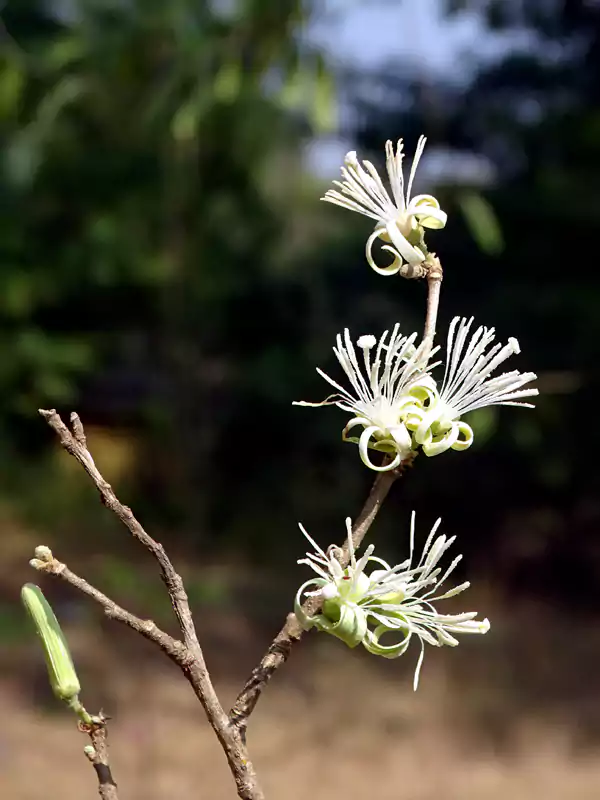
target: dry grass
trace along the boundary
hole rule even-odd
[[[596,800],[600,792],[600,759],[594,745],[576,749],[573,723],[527,715],[513,719],[508,749],[485,731],[469,709],[469,675],[460,696],[456,677],[446,673],[447,659],[432,653],[424,671],[422,688],[415,696],[409,688],[408,663],[398,672],[398,663],[388,662],[376,670],[370,660],[351,656],[334,641],[322,641],[300,649],[289,668],[276,679],[253,718],[249,744],[269,797],[280,800],[363,799],[370,795],[382,800],[507,800]],[[110,737],[114,771],[124,800],[174,800],[192,798],[219,800],[235,796],[223,757],[188,687],[171,670],[162,668],[150,657],[120,653],[110,666],[110,711],[115,711]],[[81,753],[86,738],[77,733],[70,715],[41,713],[19,693],[5,688],[0,694],[3,712],[0,746],[2,796],[16,800],[40,800],[47,797],[69,800],[95,797],[94,774]],[[234,685],[222,684],[219,689],[226,698],[233,696]]]
[[[250,750],[271,800],[361,800],[373,796],[380,800],[592,800],[600,797],[600,697],[599,684],[600,626],[597,618],[563,614],[539,601],[521,605],[489,595],[469,598],[493,620],[489,635],[467,640],[457,649],[444,648],[427,653],[419,693],[409,689],[417,651],[395,662],[361,656],[326,636],[309,635],[275,679],[256,710],[249,733]],[[221,753],[193,695],[177,674],[151,647],[113,623],[100,623],[96,609],[68,604],[56,611],[71,612],[65,623],[84,689],[82,698],[93,712],[101,705],[113,716],[110,733],[113,766],[123,800],[217,800],[234,797],[232,783]],[[72,718],[51,698],[39,648],[31,636],[26,647],[1,647],[0,667],[6,676],[0,683],[0,798],[14,800],[91,800],[97,796],[93,772],[81,751],[87,739],[77,732]],[[211,668],[224,701],[231,700],[268,641],[268,633],[253,630],[245,617],[201,611],[196,616]],[[23,532],[3,543],[4,560],[0,573],[0,593],[12,606],[22,582],[31,578],[26,561],[38,539]],[[40,711],[40,700],[58,713]],[[287,607],[272,622],[274,632]]]

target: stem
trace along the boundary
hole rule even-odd
[[[109,761],[107,739],[107,729],[104,719],[100,718],[89,725],[81,725],[81,730],[87,732],[92,743],[84,749],[85,755],[93,766],[96,772],[98,780],[98,792],[101,800],[118,800],[117,786],[113,778]]]
[[[423,336],[424,341],[429,340],[429,349],[431,349],[435,335],[441,288],[441,284],[443,279],[443,272],[440,261],[437,257],[433,256],[427,275],[427,285],[428,289],[426,317]]]

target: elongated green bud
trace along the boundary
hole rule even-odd
[[[50,683],[54,694],[60,699],[68,703],[76,712],[79,707],[78,696],[81,688],[70,653],[67,642],[54,613],[38,586],[31,584],[25,584],[21,591],[21,598],[34,623],[36,631],[42,642],[47,665]]]

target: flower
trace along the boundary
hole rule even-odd
[[[359,337],[357,344],[362,351],[363,368],[359,362],[348,329],[344,330],[344,336],[337,335],[337,346],[333,350],[352,386],[353,392],[346,390],[321,370],[316,371],[339,392],[319,403],[297,402],[293,405],[315,407],[334,404],[341,409],[354,415],[343,430],[342,439],[358,444],[360,456],[365,465],[376,471],[386,471],[394,469],[411,454],[413,447],[412,438],[406,423],[409,419],[415,428],[420,422],[424,412],[423,403],[430,398],[435,386],[428,372],[424,357],[430,346],[415,347],[416,333],[403,337],[397,324],[391,332],[385,331],[378,343],[374,336],[368,335]],[[369,459],[368,449],[380,451],[393,456],[388,464],[376,465]],[[364,427],[360,437],[350,437],[347,432],[358,426]]]
[[[468,449],[474,440],[473,429],[460,418],[468,412],[491,405],[518,405],[530,408],[534,406],[520,400],[540,394],[536,388],[524,387],[537,377],[533,372],[520,373],[516,370],[491,377],[492,373],[512,355],[521,352],[517,340],[511,337],[506,345],[494,344],[495,330],[481,326],[467,339],[474,319],[455,317],[451,323],[448,336],[445,373],[440,390],[431,372],[440,362],[430,363],[439,348],[431,348],[431,340],[425,339],[416,347],[417,333],[403,337],[397,324],[390,334],[387,330],[378,342],[373,335],[361,336],[356,343],[363,352],[364,369],[357,357],[348,329],[338,336],[334,352],[349,380],[353,391],[346,390],[321,370],[316,371],[339,392],[319,403],[297,402],[293,405],[315,407],[332,404],[353,415],[343,430],[342,440],[358,444],[360,457],[366,466],[376,471],[392,471],[421,448],[427,456],[435,456],[449,449],[460,451]],[[388,462],[376,466],[369,458],[369,449],[390,455]],[[357,425],[363,428],[359,437],[347,435]]]
[[[395,153],[391,140],[386,142],[386,165],[393,198],[389,194],[372,163],[365,160],[361,165],[354,150],[345,156],[345,165],[341,169],[343,181],[334,181],[341,191],[330,189],[324,194],[323,200],[357,212],[376,220],[376,227],[366,243],[366,259],[374,270],[383,275],[408,274],[405,263],[411,267],[422,263],[426,258],[427,250],[424,244],[424,228],[439,229],[445,226],[447,218],[435,197],[426,194],[418,195],[411,199],[410,195],[417,167],[425,147],[426,137],[420,136],[405,193],[402,165],[404,156],[402,139],[398,140]],[[390,252],[395,259],[386,267],[378,267],[371,254],[373,242],[378,238],[384,241],[383,249]]]
[[[427,413],[422,417],[417,427],[413,426],[415,443],[421,446],[426,455],[433,456],[450,449],[465,450],[473,443],[473,432],[470,426],[459,418],[464,414],[490,405],[518,405],[532,408],[532,404],[520,402],[523,398],[536,396],[540,393],[535,387],[521,388],[538,377],[532,372],[521,373],[515,370],[490,377],[493,372],[512,355],[520,352],[518,341],[511,337],[504,346],[499,343],[492,346],[495,336],[494,329],[480,326],[467,341],[473,319],[455,317],[451,323],[448,335],[445,373],[441,390],[431,394]]]
[[[457,537],[435,536],[441,520],[437,520],[428,537],[418,564],[413,567],[415,518],[414,511],[411,520],[409,559],[394,567],[374,555],[374,546],[370,544],[358,562],[355,555],[350,518],[346,520],[349,563],[345,569],[340,565],[340,550],[332,545],[325,554],[300,524],[301,531],[316,550],[297,562],[311,567],[319,576],[305,582],[296,593],[295,613],[304,630],[314,628],[332,634],[351,647],[361,644],[373,654],[387,658],[397,658],[406,652],[413,634],[420,640],[421,650],[412,684],[417,690],[425,643],[435,646],[455,646],[459,643],[453,634],[472,633],[486,633],[490,626],[488,619],[476,620],[477,612],[449,615],[439,614],[432,603],[463,593],[470,585],[468,581],[437,594],[463,556],[456,556],[444,573],[438,563]],[[313,614],[306,613],[301,604],[303,594],[321,599],[322,603],[320,612]],[[383,634],[393,634],[399,640],[391,644],[381,644]],[[378,566],[368,576],[365,571],[371,562]]]

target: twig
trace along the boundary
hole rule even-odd
[[[183,643],[161,630],[152,620],[139,618],[121,607],[82,578],[74,573],[62,562],[51,555],[43,560],[34,559],[29,563],[37,570],[55,576],[68,583],[97,602],[103,609],[106,616],[119,622],[129,627],[147,639],[158,645],[169,658],[179,664],[186,653],[186,649]]]
[[[106,613],[157,644],[180,668],[196,694],[223,749],[236,784],[238,795],[243,800],[265,800],[241,734],[222,707],[212,684],[195,630],[187,596],[181,578],[175,570],[163,547],[147,533],[128,507],[122,504],[96,467],[93,459],[85,444],[85,433],[77,414],[71,414],[72,432],[63,422],[55,410],[39,410],[41,415],[56,433],[64,449],[78,460],[95,485],[103,502],[121,521],[135,538],[143,544],[157,560],[183,635],[183,643],[170,638],[150,620],[142,620],[127,612],[59,562],[54,569],[47,565],[53,565],[56,559],[32,564],[39,569],[44,569],[66,580],[102,605]]]
[[[229,714],[230,720],[245,738],[248,719],[254,709],[263,690],[274,674],[286,661],[294,644],[302,637],[303,631],[294,613],[290,613],[284,625],[271,644],[259,663],[253,670],[236,700]],[[400,476],[402,469],[378,473],[369,495],[353,527],[353,542],[355,549],[359,546],[374,520],[395,479]],[[314,614],[319,608],[322,601],[314,596],[305,601],[303,608],[308,615]],[[349,559],[347,542],[342,549],[340,562],[343,567],[347,566]]]
[[[117,786],[113,778],[110,766],[108,752],[106,719],[101,713],[91,725],[80,724],[80,730],[88,734],[92,743],[84,748],[84,753],[96,771],[98,782],[98,792],[102,800],[118,800]]]

